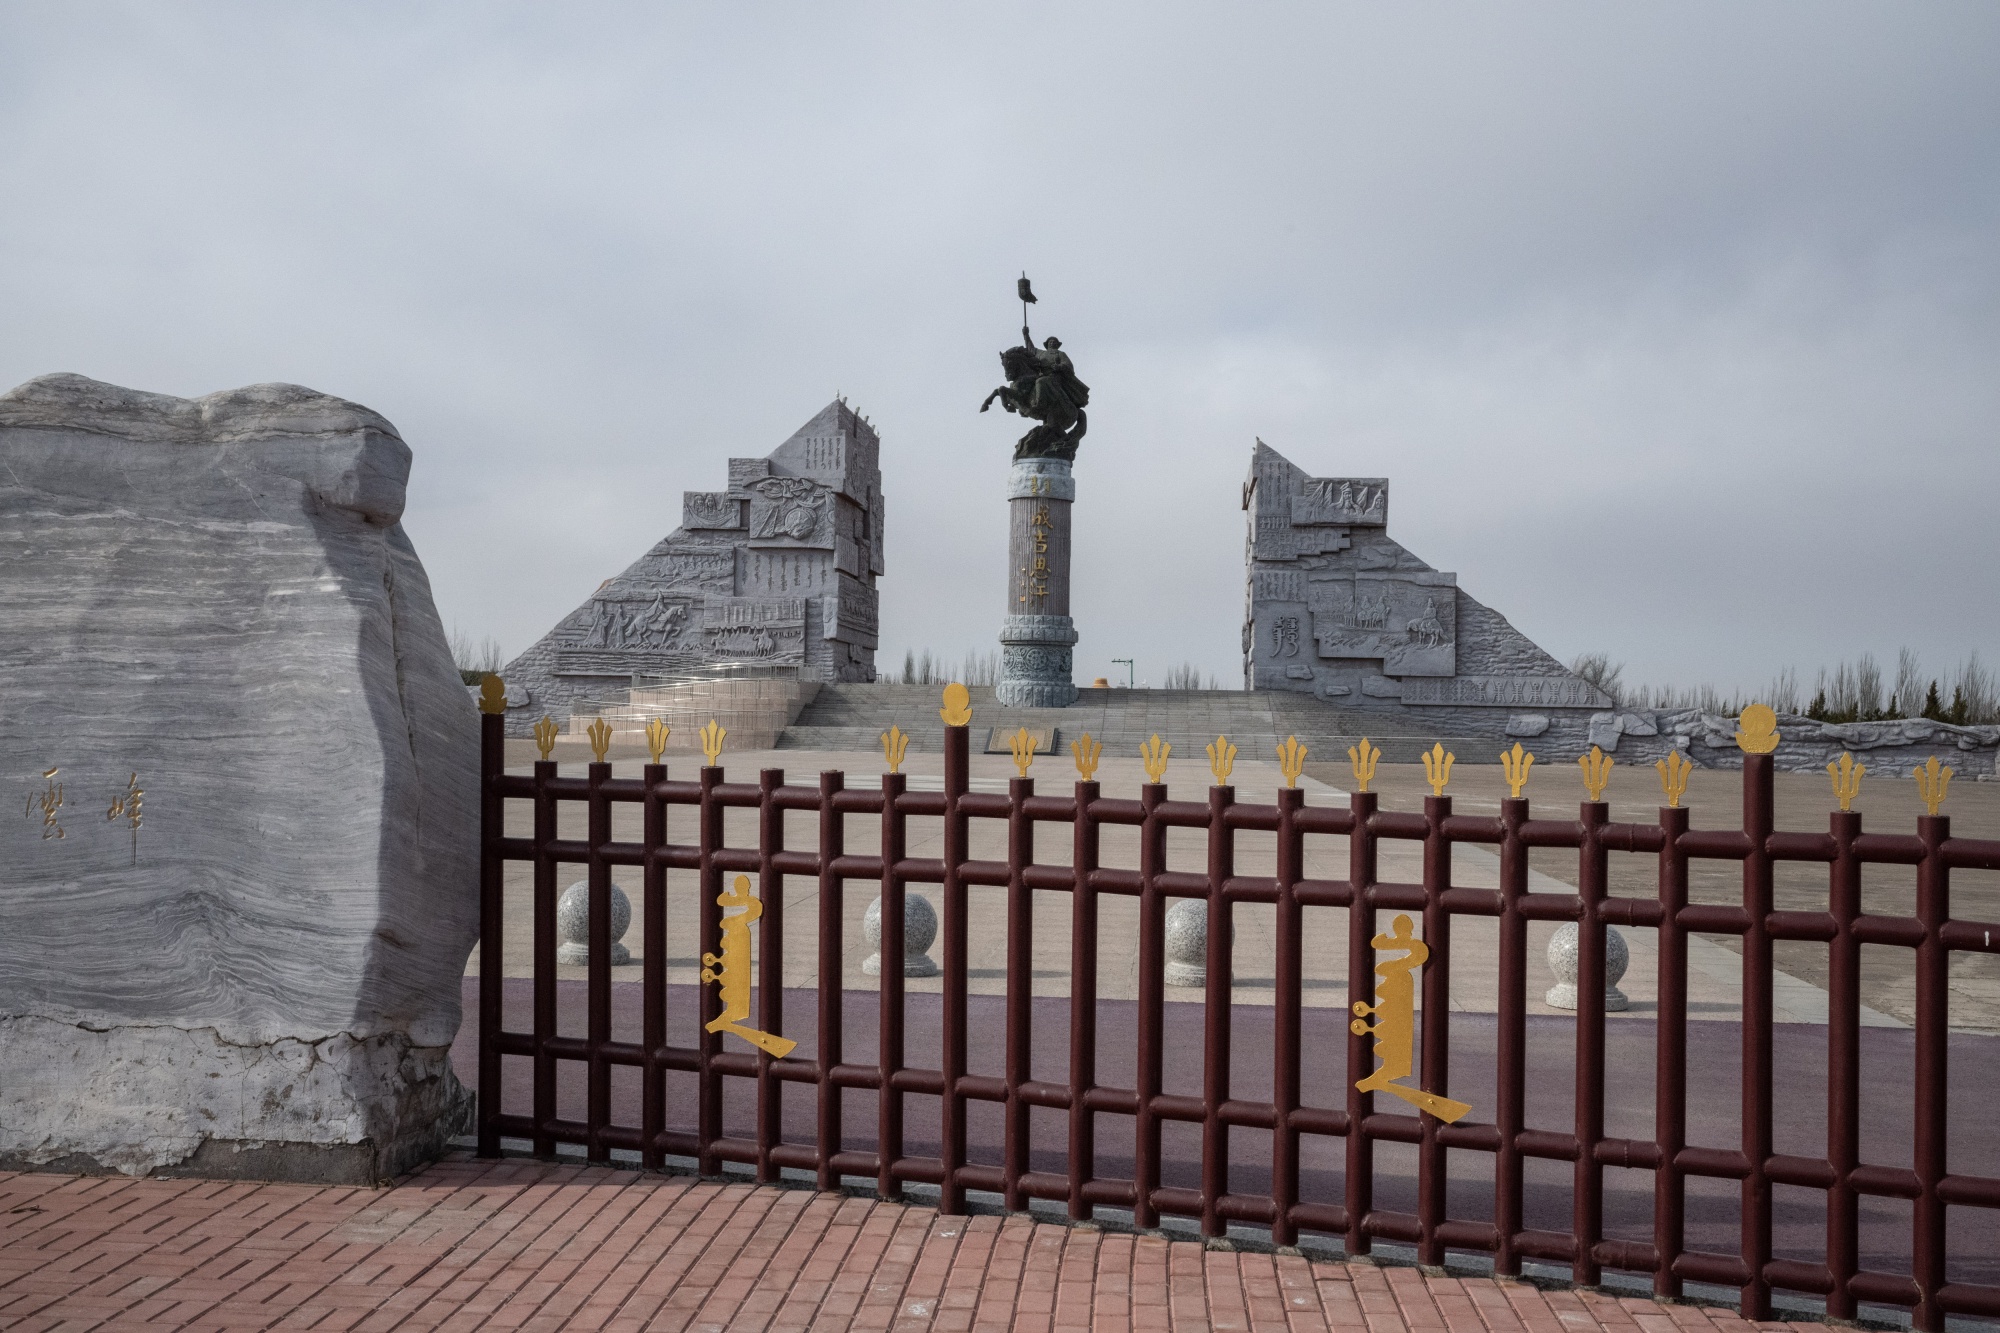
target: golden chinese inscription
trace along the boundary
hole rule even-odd
[[[797,1046],[795,1041],[745,1026],[744,1021],[749,1017],[752,970],[750,928],[764,913],[760,900],[751,892],[749,877],[739,874],[731,887],[717,896],[717,903],[725,909],[742,908],[741,912],[725,916],[721,923],[721,954],[703,953],[701,981],[719,983],[722,1012],[704,1026],[707,1032],[727,1032],[740,1037],[777,1058],[785,1057]]]
[[[107,821],[115,822],[123,818],[131,834],[131,864],[136,865],[137,838],[143,821],[142,811],[144,791],[139,785],[136,771],[131,776],[126,790],[118,795],[111,803],[106,814]]]
[[[65,801],[64,786],[55,780],[60,772],[59,767],[52,767],[41,774],[46,787],[43,791],[30,793],[24,811],[24,816],[33,820],[39,811],[43,840],[66,840],[66,832],[61,825],[59,812]]]
[[[1374,935],[1370,944],[1377,950],[1404,950],[1402,956],[1377,962],[1373,970],[1378,978],[1373,1005],[1356,1000],[1350,1028],[1355,1035],[1375,1037],[1374,1055],[1381,1062],[1377,1069],[1355,1085],[1362,1092],[1385,1091],[1450,1124],[1470,1112],[1471,1105],[1395,1082],[1412,1074],[1415,1031],[1414,971],[1427,961],[1428,946],[1414,937],[1412,918],[1400,914],[1393,920],[1392,933]],[[1372,1027],[1363,1019],[1372,1015],[1376,1021]]]

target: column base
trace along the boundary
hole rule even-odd
[[[1072,646],[1078,638],[1070,616],[1007,616],[1001,632],[1002,664],[995,697],[1002,706],[1048,708],[1071,706],[1079,695],[1073,681]]]

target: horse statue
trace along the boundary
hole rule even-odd
[[[985,413],[997,398],[1004,409],[1040,423],[1018,440],[1013,459],[1050,458],[1072,461],[1087,428],[1086,407],[1090,390],[1076,376],[1069,357],[1060,350],[1060,339],[1046,338],[1043,350],[1033,347],[1025,326],[1023,344],[1000,352],[1006,383],[993,390],[979,408]]]

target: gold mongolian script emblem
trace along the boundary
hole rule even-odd
[[[1415,1027],[1413,972],[1428,959],[1428,947],[1412,935],[1413,923],[1408,915],[1396,916],[1391,934],[1376,934],[1370,942],[1376,950],[1406,950],[1402,957],[1377,962],[1374,969],[1378,979],[1374,1006],[1358,1000],[1351,1007],[1357,1016],[1349,1026],[1357,1036],[1375,1036],[1375,1056],[1382,1062],[1376,1070],[1355,1085],[1362,1092],[1388,1092],[1450,1124],[1470,1112],[1470,1105],[1394,1082],[1412,1074]],[[1372,1027],[1362,1019],[1371,1014],[1377,1020]]]
[[[750,926],[763,915],[762,904],[751,891],[749,877],[739,874],[731,888],[718,895],[717,903],[725,909],[744,908],[742,912],[724,917],[721,924],[721,955],[703,953],[702,982],[719,982],[722,1013],[705,1025],[708,1032],[730,1032],[780,1059],[795,1049],[795,1041],[744,1026],[743,1021],[749,1017],[752,974]]]

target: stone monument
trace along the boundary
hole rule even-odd
[[[995,696],[1002,705],[1021,707],[1067,707],[1078,698],[1072,675],[1072,651],[1078,637],[1070,613],[1071,510],[1076,493],[1072,470],[1077,447],[1087,428],[1088,387],[1077,378],[1072,363],[1055,336],[1035,348],[1025,316],[1026,305],[1036,300],[1025,274],[1017,285],[1024,312],[1021,346],[1000,353],[1007,382],[991,392],[979,410],[988,411],[993,402],[1038,423],[1017,442],[1009,478],[1009,573],[1007,606],[1001,629],[1002,663]]]
[[[1436,570],[1388,537],[1388,479],[1311,477],[1259,440],[1241,500],[1248,517],[1246,609],[1242,645],[1246,688],[1295,691],[1349,708],[1384,712],[1421,711],[1423,728],[1529,737],[1549,731],[1553,717],[1580,735],[1592,712],[1612,708],[1613,700],[1525,637],[1500,615],[1457,587],[1457,574]]]
[[[266,384],[189,401],[56,374],[0,395],[0,771],[16,814],[0,820],[0,1166],[376,1183],[442,1150],[470,1107],[449,1063],[467,958],[478,933],[479,731],[416,554],[400,523],[412,454],[390,423],[366,408],[293,385]]]
[[[883,513],[878,433],[843,401],[835,400],[765,458],[731,458],[726,490],[684,493],[682,524],[623,572],[609,580],[506,667],[509,735],[525,735],[544,714],[561,722],[578,705],[603,702],[631,686],[634,677],[668,676],[732,662],[792,669],[806,681],[873,681],[878,629],[877,578],[884,572]]]

